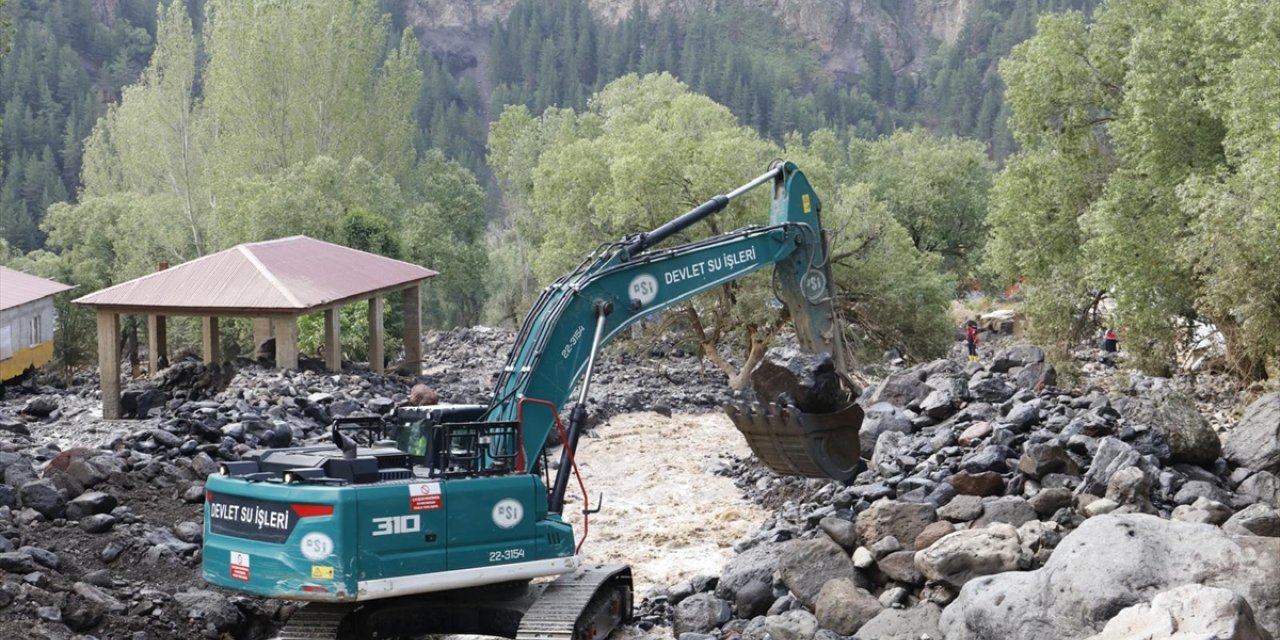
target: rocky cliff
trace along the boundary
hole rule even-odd
[[[906,0],[887,2],[880,0],[642,0],[652,13],[669,10],[682,14],[739,2],[765,10],[781,18],[788,27],[800,34],[820,51],[826,69],[834,75],[857,73],[864,63],[862,51],[878,36],[896,72],[913,71],[922,67],[932,41],[953,42],[960,32],[967,12],[975,0]],[[479,57],[486,42],[484,34],[493,20],[504,20],[519,0],[400,0],[411,23],[426,46],[437,52],[472,58]],[[596,16],[603,21],[615,22],[626,16],[633,4],[616,0],[587,0]]]

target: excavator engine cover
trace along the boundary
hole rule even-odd
[[[771,470],[778,474],[819,478],[828,478],[843,482],[851,481],[862,468],[858,433],[864,416],[863,410],[856,402],[836,411],[827,413],[804,413],[793,404],[753,404],[727,405],[724,410],[747,441],[754,454]]]

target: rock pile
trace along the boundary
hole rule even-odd
[[[748,460],[732,470],[747,493],[777,509],[772,518],[736,547],[740,555],[701,591],[682,585],[653,597],[670,611],[681,640],[715,637],[815,639],[855,636],[864,639],[1147,638],[1165,626],[1231,630],[1232,634],[1200,637],[1269,638],[1280,632],[1280,484],[1280,393],[1262,397],[1250,407],[1223,445],[1194,403],[1167,381],[1145,378],[1122,397],[1057,388],[1056,373],[1039,348],[1023,344],[1000,352],[985,365],[942,360],[894,373],[862,396],[868,414],[860,439],[869,466],[851,485],[775,477]]]

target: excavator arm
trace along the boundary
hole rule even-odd
[[[564,407],[576,386],[581,393],[570,415],[567,449],[575,448],[586,414],[585,408],[591,371],[600,348],[632,324],[690,298],[772,265],[776,268],[775,289],[792,316],[801,347],[810,352],[829,352],[842,371],[844,351],[833,305],[827,248],[820,220],[821,202],[802,172],[788,161],[728,194],[718,196],[655,230],[603,247],[577,269],[548,286],[531,309],[495,387],[494,400],[484,416],[484,421],[521,421],[523,458],[533,461],[542,451],[557,419],[552,407]],[[777,472],[848,479],[857,466],[856,445],[861,412],[854,406],[840,415],[841,429],[822,428],[817,447],[793,417],[803,412],[778,406],[759,410],[730,409],[730,413],[759,456]],[[649,249],[683,229],[725,208],[731,200],[763,184],[773,189],[769,225],[755,226],[663,250]],[[552,493],[551,512],[559,511],[568,474],[563,460]],[[837,434],[853,444],[853,448],[837,454],[833,464],[830,451]]]

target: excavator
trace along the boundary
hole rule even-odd
[[[772,265],[775,291],[791,317],[800,348],[813,354],[828,354],[840,370],[846,360],[834,304],[827,240],[820,222],[821,202],[802,171],[792,162],[778,162],[762,175],[655,228],[600,247],[579,266],[547,287],[529,311],[497,380],[489,405],[400,406],[388,419],[349,418],[335,422],[325,443],[254,451],[222,464],[206,481],[202,573],[206,582],[240,592],[302,603],[279,635],[286,640],[416,637],[427,634],[477,634],[529,640],[593,640],[606,636],[632,616],[633,597],[630,567],[589,563],[565,516],[566,492],[577,467],[574,455],[587,421],[591,378],[602,348],[632,324],[688,299]],[[808,413],[784,395],[725,409],[760,461],[776,473],[848,481],[860,470],[858,431],[863,414],[850,383],[835,410]],[[772,189],[770,222],[665,249],[654,248],[761,185]],[[586,530],[592,510],[584,487],[581,506]],[[559,436],[559,465],[550,465],[554,436]]]

